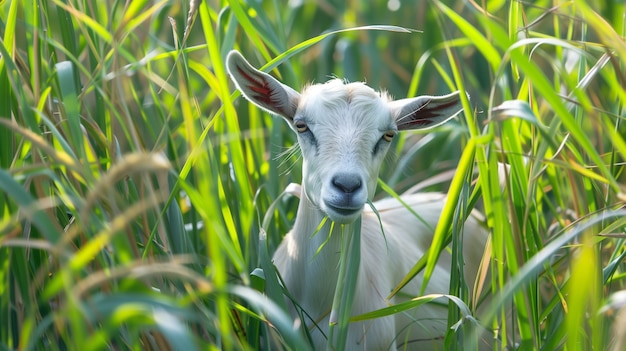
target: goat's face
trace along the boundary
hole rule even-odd
[[[354,221],[359,215],[364,205],[374,194],[379,168],[390,143],[397,130],[396,124],[392,118],[387,98],[361,83],[346,84],[336,79],[323,84],[313,85],[305,89],[301,95],[299,105],[291,123],[297,133],[304,163],[303,182],[307,197],[335,222],[346,223]]]
[[[344,224],[352,222],[358,218],[364,205],[374,194],[379,169],[392,139],[398,130],[428,128],[441,124],[454,116],[462,110],[459,92],[439,97],[427,96],[391,101],[385,93],[379,93],[362,83],[345,84],[337,79],[307,87],[301,94],[251,66],[238,52],[232,50],[227,59],[227,68],[236,85],[246,98],[258,106],[271,112],[283,116],[297,134],[304,161],[303,176],[304,189],[309,200],[323,211],[333,221]]]

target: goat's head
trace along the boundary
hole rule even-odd
[[[337,79],[324,83],[309,86],[299,93],[269,75],[254,68],[236,51],[231,51],[227,58],[227,69],[238,88],[249,101],[270,112],[284,117],[297,134],[303,157],[303,184],[307,198],[324,212],[333,221],[344,224],[353,222],[359,215],[365,203],[374,196],[379,169],[391,141],[398,131],[410,129],[425,129],[441,124],[458,114],[462,109],[458,92],[443,96],[424,96],[393,101],[384,93],[379,93],[362,83],[345,83]]]

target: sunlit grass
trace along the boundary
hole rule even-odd
[[[278,343],[289,349],[307,349],[307,338],[292,325],[270,257],[295,216],[297,199],[287,185],[301,180],[297,154],[284,153],[296,140],[286,125],[239,99],[225,72],[223,58],[233,47],[295,89],[336,75],[388,90],[395,98],[467,90],[464,116],[428,135],[405,134],[395,145],[381,173],[382,182],[399,195],[417,184],[424,190],[451,191],[434,247],[407,278],[424,269],[426,284],[439,251],[449,246],[456,262],[463,262],[458,237],[462,221],[472,209],[481,212],[492,237],[483,261],[491,270],[481,286],[469,287],[458,271],[448,293],[451,327],[469,313],[492,331],[494,348],[592,350],[619,349],[620,305],[609,296],[624,289],[626,127],[624,121],[626,43],[624,39],[626,6],[620,2],[463,2],[459,1],[401,2],[399,11],[390,11],[391,2],[244,2],[111,1],[88,2],[68,1],[0,1],[0,349],[274,349]],[[474,344],[452,328],[445,339],[446,348],[462,350]],[[421,297],[394,310],[417,308],[431,297]],[[387,309],[354,318],[376,318],[391,312]],[[475,289],[482,295],[474,301],[468,294]],[[344,327],[334,330],[341,341]]]

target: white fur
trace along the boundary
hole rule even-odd
[[[303,157],[303,175],[302,194],[294,226],[274,254],[274,262],[285,283],[285,287],[311,319],[301,320],[302,324],[311,332],[316,350],[324,349],[327,344],[330,311],[337,282],[341,244],[341,223],[349,231],[354,221],[362,214],[361,259],[352,316],[370,312],[419,295],[422,276],[418,276],[393,299],[386,300],[390,292],[429,248],[445,199],[443,194],[423,194],[405,195],[402,199],[427,222],[427,226],[394,198],[373,203],[381,217],[381,223],[366,203],[374,195],[379,169],[390,143],[384,139],[385,133],[406,129],[420,129],[443,123],[462,110],[457,92],[440,98],[428,96],[393,101],[384,93],[379,93],[362,83],[345,83],[337,79],[305,88],[301,94],[254,68],[237,52],[230,52],[227,62],[228,69],[237,86],[248,99],[260,107],[284,117],[297,133]],[[386,350],[405,346],[409,349],[440,349],[447,324],[447,308],[432,302],[407,313],[350,324],[346,350]],[[476,275],[487,235],[475,219],[471,218],[465,223],[464,242],[465,275],[471,283]],[[426,293],[447,293],[449,288],[451,256],[444,250]],[[326,215],[336,223],[332,234],[330,220],[313,236]],[[296,308],[292,306],[292,315],[297,318]]]

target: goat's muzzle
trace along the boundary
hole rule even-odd
[[[360,214],[367,199],[367,189],[365,188],[363,178],[356,174],[346,173],[340,173],[333,176],[330,181],[328,188],[325,192],[322,200],[324,204],[323,208],[329,218],[335,222],[343,224],[350,223],[357,219]]]

